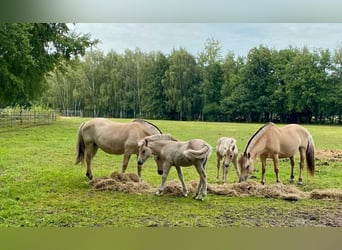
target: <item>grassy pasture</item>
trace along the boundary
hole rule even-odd
[[[300,200],[295,202],[259,197],[235,197],[219,196],[211,194],[202,202],[180,197],[131,194],[110,191],[96,192],[92,190],[85,175],[85,166],[73,165],[74,159],[76,132],[81,122],[89,119],[83,118],[61,118],[55,124],[42,126],[9,128],[0,130],[0,227],[39,226],[73,227],[92,226],[120,227],[163,226],[169,227],[178,226],[200,226],[215,227],[238,226],[251,227],[260,226],[264,227],[281,226],[342,226],[342,210],[341,201],[315,200]],[[203,138],[215,148],[216,141],[221,136],[235,137],[238,142],[239,151],[242,152],[248,140],[262,124],[255,124],[189,122],[150,120],[165,133],[169,133],[181,140],[196,138]],[[342,160],[317,159],[317,172],[313,178],[304,172],[303,177],[304,185],[300,189],[304,191],[335,188],[342,189]],[[306,127],[312,134],[318,151],[330,150],[341,152],[342,126],[327,126],[307,125]],[[93,162],[93,177],[108,176],[113,172],[121,170],[122,156],[108,155],[99,150]],[[160,177],[156,174],[155,162],[151,159],[144,164],[142,173],[144,181],[157,188],[160,183]],[[214,151],[208,163],[207,170],[209,183],[216,183],[216,159]],[[286,184],[289,177],[290,169],[288,160],[281,160],[280,179]],[[183,168],[185,181],[198,180],[198,173],[192,168]],[[275,181],[272,163],[268,162],[266,173],[266,185]],[[133,155],[128,167],[128,172],[136,173],[136,157]],[[227,182],[235,182],[237,178],[232,166]],[[256,161],[256,168],[256,181],[260,181],[260,162]],[[171,169],[168,181],[177,180],[176,170]],[[298,159],[296,159],[295,178],[298,178]]]

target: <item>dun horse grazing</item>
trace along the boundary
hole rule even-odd
[[[294,156],[297,150],[300,152],[300,163],[298,185],[302,185],[302,171],[304,167],[304,161],[306,158],[308,172],[312,175],[314,175],[315,168],[314,147],[314,141],[310,133],[303,127],[299,125],[292,124],[279,128],[272,123],[268,123],[262,127],[252,136],[248,142],[244,152],[239,159],[240,175],[240,181],[245,181],[250,174],[254,171],[253,161],[259,156],[262,164],[262,173],[261,184],[265,183],[265,176],[266,159],[270,157],[273,161],[275,174],[276,174],[276,181],[280,183],[279,174],[279,167],[278,158],[289,158],[291,163],[291,170],[290,183],[293,183],[294,176],[293,172],[294,168]]]
[[[162,134],[158,127],[144,120],[137,119],[127,123],[114,122],[103,118],[94,118],[92,120],[82,123],[78,129],[76,149],[76,159],[75,164],[86,161],[87,167],[86,175],[89,179],[93,178],[91,167],[92,158],[96,155],[98,148],[100,148],[105,152],[111,154],[124,154],[122,166],[122,172],[125,172],[130,158],[132,154],[138,155],[138,142],[144,137],[155,134]],[[138,176],[141,177],[141,172],[142,164],[138,164],[137,167]]]
[[[185,184],[181,167],[184,167],[194,165],[200,177],[200,181],[198,185],[194,199],[199,199],[203,200],[207,193],[206,164],[212,148],[208,143],[201,139],[194,139],[184,142],[178,141],[169,135],[153,135],[145,138],[139,142],[139,149],[138,164],[142,164],[150,155],[154,155],[158,166],[158,174],[162,175],[162,182],[156,194],[160,196],[163,192],[168,175],[171,167],[175,165],[183,190],[183,195],[188,196],[188,190]],[[199,195],[201,192],[201,198]]]
[[[232,162],[236,171],[238,177],[239,179],[239,171],[237,167],[238,153],[238,149],[236,144],[236,140],[234,138],[222,137],[220,138],[219,138],[216,145],[217,167],[217,174],[216,181],[219,182],[219,173],[221,164],[221,160],[222,162],[223,182],[226,183],[227,181],[227,175],[229,168],[231,162]]]

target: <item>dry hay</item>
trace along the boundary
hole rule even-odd
[[[139,181],[139,177],[135,174],[128,173],[128,174],[113,172],[110,177],[100,177],[90,181],[90,185],[92,186],[94,190],[100,191],[109,190],[130,193],[146,193],[150,190],[150,186],[142,181]]]
[[[315,199],[319,199],[336,200],[342,200],[342,190],[334,189],[328,189],[326,190],[314,190],[310,192],[310,197],[308,198]]]
[[[296,201],[302,199],[319,199],[342,200],[342,190],[333,189],[321,190],[314,190],[310,192],[303,192],[293,185],[287,185],[280,183],[263,185],[253,181],[247,181],[247,182],[228,184],[208,184],[208,192],[217,195],[223,195],[235,197],[253,196],[280,199],[291,201]],[[94,179],[90,183],[94,190],[99,191],[109,190],[114,191],[129,193],[145,194],[150,193],[155,193],[158,187],[153,187],[143,181],[139,181],[139,177],[135,174],[114,172],[110,177],[102,177]],[[180,184],[179,180],[173,180],[168,182],[167,181],[164,191],[164,195],[183,196],[181,184]],[[190,193],[195,193],[198,183],[197,181],[191,181],[186,185]]]
[[[247,181],[247,182],[228,184],[221,185],[215,184],[208,186],[208,190],[212,193],[220,195],[236,196],[240,197],[241,196],[254,196],[270,198],[274,198],[286,200],[295,201],[301,199],[306,198],[307,195],[303,192],[299,190],[295,187],[290,185],[285,185],[280,183],[274,184],[264,185],[251,181]]]

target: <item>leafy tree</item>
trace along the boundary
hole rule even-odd
[[[85,104],[85,109],[92,110],[92,114],[94,117],[98,117],[101,107],[101,86],[103,82],[104,74],[103,66],[104,56],[102,51],[91,51],[86,53],[82,67],[83,71],[85,75],[85,80],[84,84],[88,90],[85,95],[87,101]]]
[[[219,103],[221,98],[220,93],[221,88],[224,80],[223,77],[223,71],[221,67],[222,63],[221,49],[221,45],[219,41],[212,39],[208,39],[206,42],[204,51],[200,53],[198,58],[199,62],[201,78],[201,84],[200,89],[202,96],[201,104],[202,108],[202,115],[201,119],[212,120],[218,120],[220,116],[220,108]]]
[[[63,23],[1,23],[0,28],[0,106],[15,104],[27,104],[41,95],[44,89],[44,75],[50,71],[63,59],[70,59],[84,54],[86,48],[97,41],[90,41],[89,35],[80,35],[69,32],[68,26]]]
[[[145,86],[143,91],[144,101],[143,111],[150,117],[156,119],[167,118],[166,116],[167,110],[166,112],[165,102],[166,98],[164,86],[162,83],[166,72],[168,68],[168,62],[167,58],[164,54],[160,52],[150,53],[147,57],[147,65],[145,69],[147,72],[147,77]]]
[[[290,122],[311,122],[313,114],[318,115],[320,110],[320,106],[322,103],[323,97],[326,93],[325,89],[325,85],[326,74],[324,62],[320,60],[319,54],[315,53],[311,53],[305,46],[301,51],[298,52],[289,65],[288,64],[285,70],[285,80],[287,81],[286,88],[286,92],[288,99],[288,108],[292,115],[290,118]]]
[[[182,48],[178,50],[173,50],[168,59],[169,67],[165,74],[165,78],[162,82],[165,91],[166,101],[166,108],[170,118],[182,120],[191,119],[195,116],[200,113],[200,109],[197,108],[199,88],[199,74],[196,62],[194,56],[190,54]]]
[[[266,47],[261,46],[258,48],[254,48],[250,50],[248,54],[246,63],[242,71],[238,72],[243,75],[241,75],[240,84],[243,84],[244,86],[245,93],[240,101],[245,103],[247,106],[248,112],[246,115],[248,121],[269,121],[271,118],[271,112],[272,112],[270,103],[271,103],[270,97],[274,90],[274,86],[273,73],[274,71],[272,61],[272,51]]]
[[[236,91],[239,86],[239,82],[242,82],[238,79],[241,74],[238,73],[243,69],[244,63],[244,58],[240,57],[239,56],[236,60],[233,53],[228,53],[225,58],[222,66],[223,76],[224,81],[221,87],[220,94],[221,97],[220,102],[220,110],[224,118],[222,119],[228,121],[237,117],[237,114],[242,107],[242,106],[238,100],[239,97],[241,97],[241,93],[238,91]]]
[[[220,41],[216,40],[213,38],[206,40],[204,51],[200,52],[198,57],[199,59],[199,65],[202,67],[217,63],[221,63],[222,61],[222,47]]]

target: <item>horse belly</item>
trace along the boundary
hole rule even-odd
[[[111,154],[124,154],[125,149],[124,144],[124,143],[119,140],[114,139],[116,138],[108,139],[103,139],[99,138],[95,143],[96,143],[99,148],[100,148],[105,152]]]
[[[288,145],[286,146],[284,148],[284,146],[280,148],[280,150],[278,154],[279,158],[287,158],[291,156],[295,155],[298,150],[299,147],[297,146],[290,145],[289,147]]]

